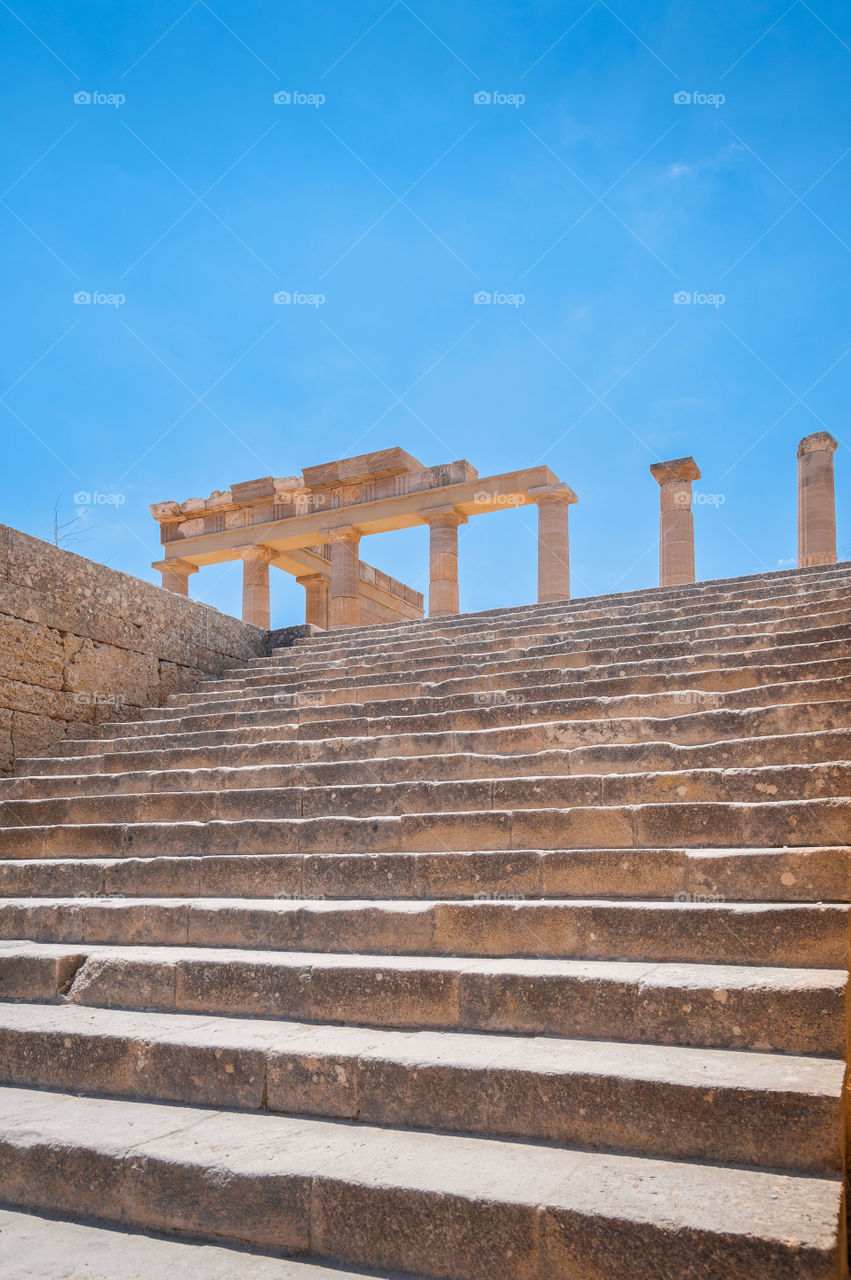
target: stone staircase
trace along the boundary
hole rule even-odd
[[[840,1280],[847,1275],[843,1198],[851,834],[851,564],[328,634],[301,641],[88,740],[69,741],[0,782],[0,1196],[0,1234],[35,1261],[18,1275],[148,1276],[161,1267],[183,1276],[328,1279],[396,1273],[461,1280],[733,1280]],[[38,1258],[77,1255],[90,1269],[40,1271]]]

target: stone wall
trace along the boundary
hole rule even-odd
[[[42,752],[66,736],[85,736],[101,721],[135,718],[139,707],[161,704],[170,693],[191,689],[202,676],[216,674],[251,657],[265,654],[266,632],[203,605],[0,524],[0,772],[8,772],[13,759]]]

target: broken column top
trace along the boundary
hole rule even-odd
[[[801,458],[807,454],[820,451],[826,451],[832,454],[838,448],[838,441],[827,431],[820,431],[811,434],[801,440],[798,445],[796,457]]]
[[[664,484],[670,481],[693,481],[701,478],[701,473],[693,457],[686,457],[658,463],[650,464],[650,471],[660,485]]]

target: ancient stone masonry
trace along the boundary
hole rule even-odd
[[[159,1271],[222,1280],[439,1280],[847,1280],[849,968],[851,932],[851,563],[836,563],[831,437],[819,433],[800,444],[800,559],[821,561],[789,571],[695,583],[691,485],[700,473],[691,457],[653,465],[661,499],[661,588],[569,600],[567,514],[575,496],[544,467],[480,481],[465,462],[423,470],[399,450],[307,469],[298,482],[257,480],[204,503],[162,510],[171,594],[1,529],[5,568],[0,597],[19,668],[0,689],[40,680],[45,696],[68,697],[81,666],[166,698],[116,723],[72,725],[50,754],[24,754],[0,789],[0,1273],[87,1276],[142,1280]],[[527,503],[539,505],[539,603],[459,616],[458,529],[477,511]],[[429,526],[431,615],[424,620],[404,588],[358,560],[363,535],[416,524]],[[243,560],[247,625],[182,596],[191,572],[220,559]],[[296,573],[305,586],[308,622],[267,633],[269,567]]]
[[[400,448],[390,449],[307,468],[297,477],[259,479],[212,493],[209,499],[157,503],[150,508],[160,527],[167,558],[154,564],[163,574],[163,586],[186,594],[189,573],[206,564],[242,558],[245,584],[243,619],[268,626],[269,599],[268,565],[293,573],[306,590],[305,621],[330,629],[423,616],[423,596],[357,559],[362,536],[426,524],[430,530],[429,612],[432,617],[459,613],[458,529],[469,517],[513,506],[537,504],[539,511],[539,602],[570,598],[567,508],[578,499],[546,466],[480,479],[471,464],[464,460],[427,467]]]
[[[14,757],[45,749],[69,733],[91,732],[101,721],[134,718],[141,707],[157,705],[174,692],[192,688],[202,676],[217,674],[264,651],[265,634],[208,606],[165,593],[158,587],[0,525],[0,772],[8,770]],[[172,571],[175,590],[195,567],[177,564]]]
[[[353,1280],[356,1273],[464,1280],[846,1280],[843,1225],[851,831],[851,564],[423,620],[276,636],[284,646],[86,739],[72,734],[52,758],[25,758],[0,786],[0,1203],[0,1227],[21,1241],[29,1209],[29,1250],[62,1254],[62,1273],[102,1276],[140,1280],[156,1256],[177,1275],[252,1280]],[[339,537],[348,561],[335,607],[351,608],[353,540]],[[190,1239],[249,1246],[226,1259]],[[86,1260],[112,1247],[115,1264],[96,1271]],[[136,1243],[138,1227],[172,1237]],[[302,1255],[287,1262],[252,1250]],[[444,558],[436,582],[453,581]]]

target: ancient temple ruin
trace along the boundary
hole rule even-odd
[[[152,504],[166,556],[152,565],[161,572],[164,588],[188,596],[188,578],[204,565],[235,560],[243,561],[243,620],[266,629],[270,627],[269,566],[290,572],[305,589],[305,622],[324,629],[421,619],[424,615],[424,595],[359,559],[360,537],[427,524],[430,530],[429,617],[459,613],[458,527],[476,515],[532,504],[538,508],[538,604],[570,598],[568,509],[578,496],[545,465],[481,478],[469,461],[460,460],[427,467],[401,448],[395,447],[307,468],[299,476],[267,477],[234,484],[207,497]],[[838,442],[823,430],[804,438],[798,446],[799,566],[806,567],[836,562],[836,543],[833,456]],[[650,471],[660,486],[660,586],[684,585],[696,581],[691,483],[702,476],[693,456],[651,464]]]
[[[306,622],[327,628],[423,618],[423,595],[358,559],[360,537],[427,524],[430,530],[429,616],[459,613],[457,528],[472,516],[524,505],[537,504],[539,527],[538,599],[541,603],[569,598],[568,507],[578,498],[546,465],[482,478],[466,459],[427,467],[399,447],[305,468],[301,476],[257,479],[181,503],[171,501],[154,504],[150,511],[159,524],[166,558],[153,564],[163,574],[163,587],[188,595],[188,577],[205,565],[232,560],[243,561],[243,620],[269,628],[269,566],[289,572],[306,588]]]

